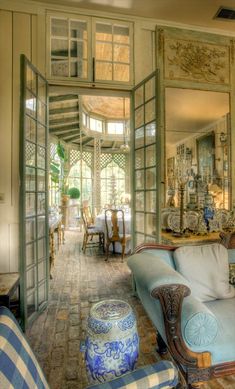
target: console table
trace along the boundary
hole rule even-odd
[[[0,273],[0,305],[5,306],[12,310],[15,315],[15,316],[19,316],[19,312],[20,290],[20,276],[18,272],[13,272],[15,273]],[[13,299],[13,296],[14,298],[16,292],[18,292],[17,300]]]
[[[209,233],[206,235],[196,235],[192,234],[188,237],[176,237],[170,232],[161,231],[161,235],[162,239],[162,243],[165,244],[173,246],[192,245],[196,245],[208,243],[213,243],[220,242],[221,240],[220,236],[220,232],[213,232]]]

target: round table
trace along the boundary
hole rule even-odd
[[[100,301],[91,308],[88,323],[86,342],[85,360],[88,377],[90,383],[98,383],[112,379],[134,369],[139,353],[139,339],[137,329],[135,316],[131,307],[127,302],[116,299],[111,299]]]

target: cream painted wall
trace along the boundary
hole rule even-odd
[[[0,272],[17,271],[19,266],[19,244],[18,240],[19,220],[19,150],[19,114],[20,92],[20,54],[23,53],[37,65],[37,16],[26,12],[19,12],[4,10],[0,10],[0,55],[1,59],[0,66],[0,82],[1,88],[0,101],[0,192],[3,198],[0,204]]]

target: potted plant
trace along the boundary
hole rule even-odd
[[[80,191],[79,189],[75,187],[72,187],[68,189],[67,193],[72,201],[70,202],[74,203],[77,203],[77,201],[80,197]]]

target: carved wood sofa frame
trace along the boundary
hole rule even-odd
[[[160,334],[157,332],[158,348],[159,354],[164,354],[168,350],[185,378],[189,388],[194,388],[200,386],[203,382],[218,378],[227,375],[235,374],[235,361],[231,362],[227,362],[215,365],[211,365],[211,356],[210,352],[206,352],[199,353],[191,351],[187,346],[184,341],[181,330],[181,316],[183,299],[192,293],[186,285],[173,284],[169,284],[154,289],[151,294],[154,298],[159,299],[162,309],[168,346],[166,346]],[[151,243],[147,244],[141,244],[135,248],[134,253],[139,253],[144,250],[151,249],[164,249],[169,251],[173,251],[178,247],[158,244]]]

